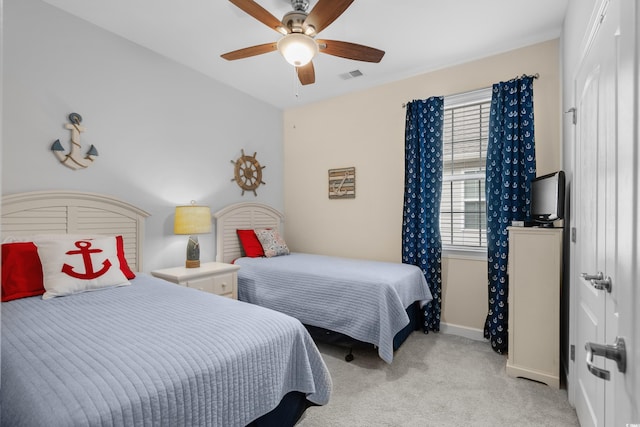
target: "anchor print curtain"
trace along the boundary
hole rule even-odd
[[[507,273],[508,251],[508,235],[507,228],[513,220],[529,220],[530,208],[530,183],[536,174],[533,104],[533,77],[524,77],[493,85],[490,117],[486,167],[487,241],[489,299],[487,316],[484,331],[484,337],[490,340],[493,349],[501,354],[508,350],[507,337],[508,308],[507,303],[509,286]]]
[[[405,149],[405,187],[402,237],[403,241],[402,258],[404,263],[418,265],[422,270],[434,299],[423,307],[424,322],[423,327],[424,332],[439,331],[440,327],[441,297],[441,240],[439,224],[439,217],[442,186],[442,137],[444,119],[443,110],[444,103],[442,97],[433,97],[426,100],[419,100],[408,103],[406,110]]]

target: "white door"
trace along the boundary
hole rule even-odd
[[[584,59],[576,80],[577,107],[575,196],[576,200],[576,273],[604,278],[605,263],[604,250],[604,227],[606,220],[604,185],[606,157],[605,141],[601,134],[603,130],[602,116],[605,109],[601,99],[603,92],[601,87],[605,78],[602,63],[607,61],[608,53],[605,48],[603,58],[598,57],[599,47],[593,44],[588,56]],[[575,402],[577,414],[583,427],[604,425],[605,383],[589,373],[585,363],[586,353],[584,342],[605,342],[605,295],[591,285],[590,277],[584,278],[580,277],[574,278],[576,296],[575,331],[575,370],[576,390]]]
[[[640,99],[640,28],[640,7],[637,1],[615,1],[621,3],[620,8],[613,8],[619,15],[619,42],[617,48],[620,53],[618,57],[618,123],[617,127],[618,149],[617,177],[618,207],[617,281],[612,290],[610,301],[607,311],[612,311],[615,322],[607,322],[607,337],[621,336],[625,341],[627,361],[625,375],[612,366],[613,387],[610,394],[607,388],[606,425],[617,426],[640,425],[640,269],[640,171],[640,151],[639,144],[640,108],[637,103]]]
[[[633,292],[637,292],[636,276],[638,231],[637,222],[637,154],[634,123],[637,117],[622,119],[636,111],[633,101],[638,96],[633,89],[638,76],[633,73],[636,54],[634,2],[623,0],[612,0],[604,5],[600,19],[592,33],[592,41],[576,76],[577,115],[575,188],[576,192],[576,274],[585,273],[586,277],[574,277],[576,300],[574,307],[575,331],[572,341],[575,345],[575,406],[582,426],[623,426],[637,423],[638,393],[634,379],[637,375],[628,364],[609,359],[613,354],[631,356],[638,353],[633,347],[635,330]],[[626,352],[621,351],[619,337],[626,343]],[[624,14],[629,14],[631,21],[625,15],[625,27],[621,25]]]

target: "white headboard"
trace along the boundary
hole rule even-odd
[[[271,228],[273,229],[282,230],[284,215],[270,206],[258,203],[248,202],[242,202],[225,207],[213,215],[216,219],[216,240],[217,244],[216,261],[228,263],[243,255],[239,240],[236,233],[237,229]]]
[[[144,239],[144,219],[150,215],[141,209],[112,197],[93,193],[66,191],[41,191],[6,195],[2,197],[2,205],[1,236],[3,241],[9,237],[18,237],[39,234],[53,234],[122,235],[124,243],[127,262],[133,271],[142,271],[142,254]]]

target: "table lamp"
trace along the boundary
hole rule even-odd
[[[187,246],[186,259],[186,268],[196,268],[200,267],[200,249],[197,234],[202,234],[211,232],[211,214],[209,206],[200,206],[196,205],[194,200],[191,205],[183,206],[177,206],[175,210],[174,229],[174,234],[186,235],[190,235]]]

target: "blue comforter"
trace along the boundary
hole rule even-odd
[[[2,341],[0,405],[2,426],[243,426],[275,408],[286,393],[295,390],[306,393],[309,400],[320,405],[328,403],[331,387],[331,379],[317,348],[300,322],[294,318],[257,306],[178,286],[141,273],[130,285],[47,300],[35,297],[2,303]]]
[[[393,359],[393,337],[410,322],[405,309],[415,301],[429,302],[432,298],[422,271],[416,266],[404,264],[361,260],[297,253],[288,255],[269,258],[239,258],[234,262],[241,267],[238,274],[239,299],[288,314],[299,319],[302,323],[342,333],[358,340],[376,345],[381,358],[390,364]]]

